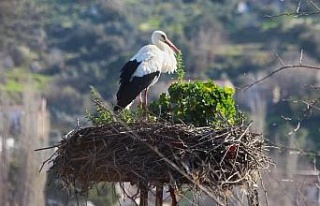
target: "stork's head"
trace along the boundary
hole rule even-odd
[[[151,37],[152,43],[156,45],[160,44],[158,43],[161,42],[159,43],[164,43],[168,45],[171,49],[177,53],[180,53],[180,50],[168,39],[166,34],[162,31],[156,30],[158,31],[154,31]]]

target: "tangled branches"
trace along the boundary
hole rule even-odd
[[[48,161],[52,162],[52,169],[56,177],[62,181],[67,187],[79,186],[84,193],[90,188],[91,184],[103,181],[110,182],[130,182],[134,184],[144,182],[151,186],[158,184],[168,185],[176,188],[184,184],[193,189],[204,187],[211,192],[220,192],[222,189],[245,183],[251,185],[257,182],[259,170],[267,168],[271,161],[266,155],[262,136],[251,132],[243,126],[233,126],[216,130],[209,127],[193,127],[180,124],[173,124],[157,122],[138,122],[128,126],[118,123],[112,123],[104,126],[94,127],[89,127],[73,131],[60,142],[55,153]]]

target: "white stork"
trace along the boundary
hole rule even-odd
[[[144,46],[127,62],[121,70],[120,81],[120,87],[117,93],[117,103],[114,109],[115,112],[124,108],[131,104],[136,97],[144,90],[145,92],[145,107],[147,104],[147,98],[148,88],[153,85],[157,82],[159,78],[161,73],[173,73],[177,68],[177,64],[174,52],[180,52],[174,44],[167,38],[166,34],[162,31],[154,31],[151,37],[152,44]],[[141,95],[140,100],[141,102]]]

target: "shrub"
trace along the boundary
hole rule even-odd
[[[206,126],[210,125],[217,126],[223,122],[227,122],[232,125],[236,119],[236,112],[234,100],[231,98],[234,93],[234,88],[220,87],[212,81],[208,81],[204,82],[200,81],[195,81],[193,82],[176,82],[171,85],[168,90],[168,94],[161,94],[158,100],[154,101],[149,107],[152,112],[159,117],[168,120],[176,122],[181,121],[185,123],[190,123],[196,126]]]

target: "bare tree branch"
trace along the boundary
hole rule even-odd
[[[268,139],[264,140],[271,146],[268,147],[279,150],[283,152],[284,151],[289,151],[289,152],[298,154],[302,156],[306,155],[317,156],[315,157],[320,157],[320,152],[316,150],[306,150],[298,148],[294,148],[286,146],[281,144],[277,144]]]
[[[283,100],[286,101],[290,101],[294,103],[301,103],[306,105],[308,109],[310,108],[320,111],[320,107],[316,106],[315,104],[319,102],[314,100],[313,101],[301,100],[294,100],[290,99],[288,100]]]
[[[273,71],[264,77],[251,83],[244,86],[239,89],[242,90],[246,90],[250,88],[256,84],[257,84],[263,81],[277,73],[287,69],[302,68],[314,70],[320,70],[320,67],[316,66],[306,65],[301,64],[297,65],[291,65],[283,66]]]
[[[298,2],[298,3],[297,7],[296,12],[300,12],[301,2],[301,0]]]
[[[315,8],[319,11],[320,11],[320,9],[312,0],[308,0],[309,3]]]
[[[311,85],[307,85],[306,88],[308,88],[318,90],[320,89],[320,86]]]
[[[286,16],[297,17],[306,16],[319,15],[320,13],[320,11],[315,11],[317,12],[292,12],[284,13],[277,15],[264,15],[264,18],[272,18],[270,19],[277,18]]]
[[[301,5],[301,0],[299,0],[295,12],[292,12],[282,13],[278,15],[265,15],[264,18],[275,18],[287,16],[297,17],[306,16],[316,15],[320,14],[320,8],[317,4],[312,1],[314,0],[308,0],[309,4],[314,8],[317,10],[315,11],[308,11],[302,12],[300,11]]]

